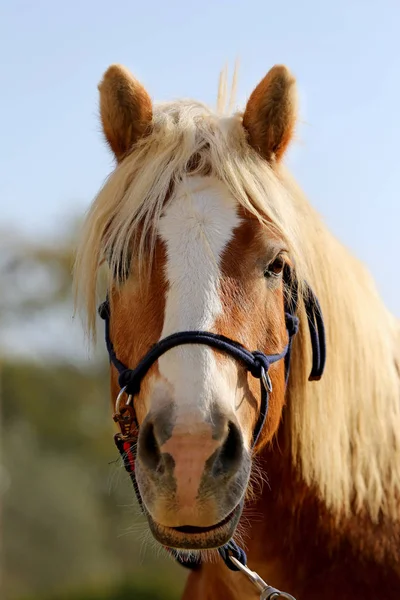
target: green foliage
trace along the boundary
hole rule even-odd
[[[41,597],[32,597],[26,598],[23,600],[175,600],[177,597],[177,589],[169,585],[167,587],[165,581],[154,581],[154,575],[148,582],[124,583],[118,585],[105,591],[103,590],[70,591],[66,593]]]
[[[178,598],[184,574],[171,560],[145,550],[144,538],[150,535],[137,507],[129,479],[119,462],[113,442],[113,427],[109,402],[108,369],[82,371],[70,365],[3,364],[3,461],[11,483],[4,497],[4,505],[5,588],[8,598],[20,598],[37,589],[42,600],[50,590],[56,594],[48,598],[58,600],[63,589],[75,589],[82,585],[99,586],[107,590],[112,582],[127,578],[134,583],[124,585],[107,594],[76,595],[76,599],[121,600],[126,597],[145,598]],[[70,592],[67,597],[72,600],[75,596]]]

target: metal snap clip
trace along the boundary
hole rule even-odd
[[[235,557],[231,556],[230,559],[248,578],[258,589],[261,593],[260,600],[296,600],[293,596],[285,592],[281,592],[281,591],[268,585],[257,573],[251,570],[245,565],[244,565],[238,560]]]
[[[121,401],[126,393],[126,387],[123,387],[119,393],[116,400],[115,405],[115,411],[113,417],[114,421],[119,424],[121,431],[121,435],[123,439],[129,439],[132,435],[132,431],[136,423],[135,416],[135,412],[133,407],[131,403],[132,401],[132,395],[128,395],[127,401],[124,403]]]
[[[117,397],[115,404],[115,413],[117,414],[121,414],[121,402],[123,397],[126,392],[126,387],[128,386],[124,386],[120,391]],[[127,400],[123,406],[125,407],[130,405],[132,400],[132,396],[130,395],[129,394]]]

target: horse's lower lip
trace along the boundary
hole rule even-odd
[[[208,533],[216,530],[226,525],[233,518],[235,511],[237,507],[232,511],[221,521],[213,526],[203,527],[189,526],[172,527],[170,528],[180,533],[190,534],[188,535],[195,534]]]
[[[169,547],[179,549],[195,550],[217,548],[227,543],[234,533],[242,511],[243,504],[242,502],[222,520],[213,526],[205,527],[188,526],[172,527],[164,526],[156,522],[148,514],[149,525],[154,537],[162,544]]]

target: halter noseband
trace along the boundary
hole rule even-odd
[[[297,315],[297,285],[292,285],[292,292],[290,300],[285,300],[285,320],[288,337],[288,342],[282,352],[275,354],[267,354],[258,350],[251,352],[239,343],[225,336],[205,331],[185,331],[175,333],[158,341],[141,360],[134,369],[130,369],[118,359],[110,337],[110,304],[108,298],[99,306],[99,315],[105,322],[105,339],[110,361],[117,370],[119,375],[118,382],[121,389],[116,402],[114,419],[119,425],[122,432],[115,435],[115,442],[124,462],[124,466],[131,478],[136,495],[141,506],[142,502],[135,475],[135,450],[139,427],[136,418],[133,402],[134,397],[139,393],[141,383],[151,367],[168,350],[181,345],[192,344],[206,345],[229,355],[240,363],[256,378],[260,380],[261,392],[261,403],[259,415],[253,434],[252,449],[256,444],[267,417],[269,396],[272,391],[272,385],[269,373],[270,366],[281,359],[285,361],[285,381],[288,382],[292,342],[294,335],[298,332],[299,322]],[[323,374],[326,358],[325,334],[321,308],[315,295],[309,287],[304,301],[309,327],[312,350],[312,366],[309,381],[319,380]],[[226,565],[233,571],[239,570],[230,557],[236,558],[244,566],[247,562],[246,553],[232,540],[218,550]],[[201,562],[198,558],[185,560],[177,556],[176,551],[170,550],[182,565],[192,569],[198,567]],[[125,394],[129,399],[122,405],[122,399]],[[293,598],[282,593],[281,597]]]

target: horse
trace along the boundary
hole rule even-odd
[[[97,296],[103,271],[107,273],[106,339],[110,357],[111,399],[121,432],[118,438],[127,469],[133,471],[136,491],[154,538],[182,562],[197,560],[187,579],[183,600],[259,598],[256,586],[242,574],[227,568],[216,549],[233,542],[246,548],[249,567],[274,586],[296,596],[296,600],[371,600],[378,597],[393,600],[400,598],[400,397],[399,322],[386,308],[367,269],[331,233],[284,165],[284,157],[296,131],[297,116],[296,80],[286,66],[275,65],[253,90],[242,113],[226,114],[190,100],[154,104],[144,86],[123,66],[111,65],[99,84],[101,126],[117,163],[87,213],[76,255],[75,280],[77,300],[86,310],[88,332],[95,338]],[[326,369],[319,381],[308,380],[316,344],[310,343],[307,308],[311,295],[318,299],[326,330]],[[254,366],[257,356],[265,357],[256,374]],[[290,333],[287,312],[298,329]]]

